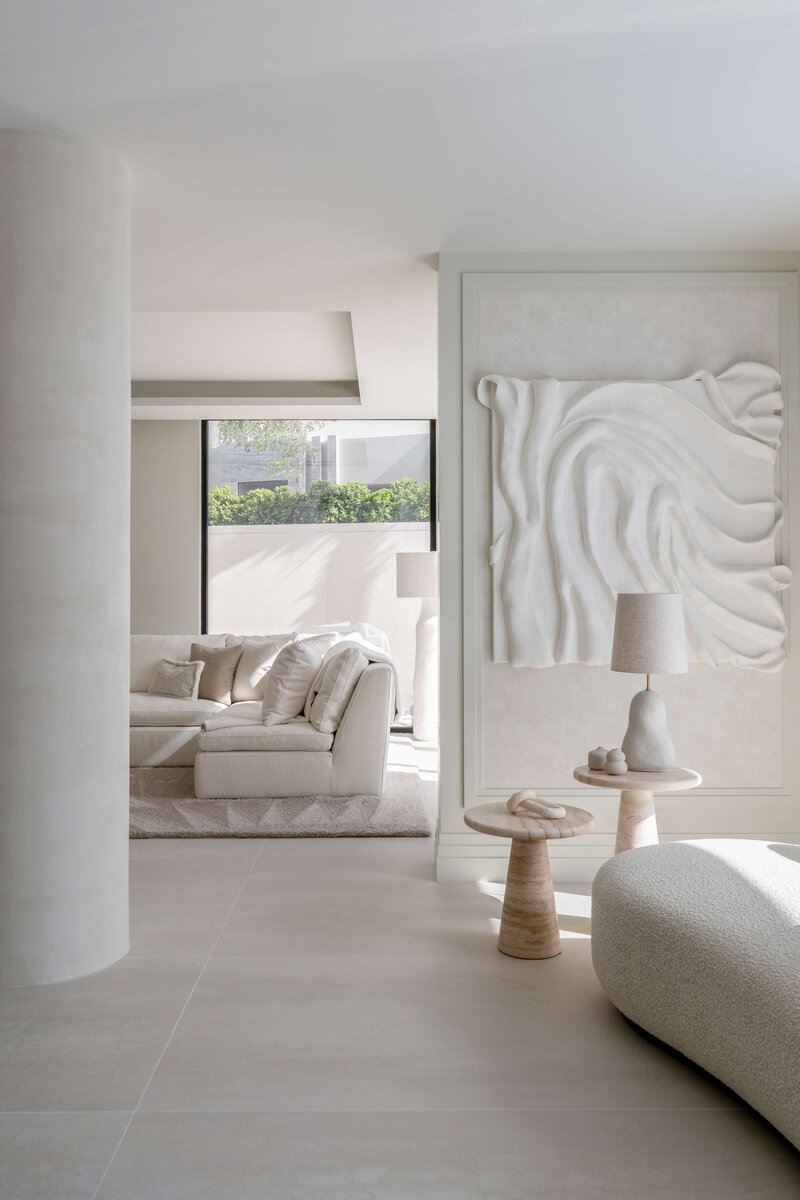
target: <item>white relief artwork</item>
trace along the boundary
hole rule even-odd
[[[519,666],[547,667],[566,663],[607,664],[610,660],[616,595],[621,592],[664,591],[684,594],[689,661],[777,671],[784,664],[786,623],[779,592],[790,584],[789,568],[776,564],[776,535],[784,513],[775,489],[775,472],[782,428],[780,378],[774,368],[743,361],[716,377],[704,370],[677,381],[586,382],[549,379],[526,381],[492,374],[479,381],[478,398],[492,413],[492,522],[493,660]]]

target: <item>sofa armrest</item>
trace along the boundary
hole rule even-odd
[[[385,663],[371,663],[361,675],[335,735],[332,750],[333,778],[333,794],[341,796],[354,795],[381,795],[384,791],[389,740],[389,732],[394,705],[394,683],[392,667]]]

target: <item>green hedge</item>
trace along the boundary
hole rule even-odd
[[[286,486],[269,489],[254,489],[241,496],[231,491],[227,486],[211,488],[208,497],[208,522],[210,526],[229,525],[266,525],[354,523],[425,522],[430,521],[430,484],[421,485],[410,479],[402,479],[377,491],[371,491],[364,483],[354,482],[338,485],[322,480],[313,482],[308,493],[294,493]]]

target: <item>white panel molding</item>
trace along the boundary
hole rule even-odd
[[[483,750],[484,633],[489,599],[479,537],[482,497],[481,487],[488,415],[476,401],[477,383],[486,366],[481,356],[480,297],[488,290],[603,290],[770,289],[779,293],[779,364],[784,396],[784,428],[775,486],[785,505],[786,517],[777,542],[777,560],[791,566],[800,559],[800,519],[794,519],[793,504],[800,493],[800,423],[798,419],[799,254],[510,255],[443,253],[440,260],[440,495],[442,607],[442,747],[440,816],[436,850],[439,879],[502,878],[508,847],[492,845],[462,825],[464,807],[506,797],[513,788],[497,788],[486,777]],[[664,840],[709,836],[766,837],[790,842],[800,840],[797,804],[800,788],[792,755],[791,715],[800,703],[800,656],[790,656],[782,674],[782,770],[780,787],[696,789],[685,822],[673,823],[679,812],[668,797],[656,801]],[[598,817],[597,833],[561,844],[553,854],[555,877],[564,880],[590,879],[601,862],[613,853],[616,794],[609,801],[587,800],[587,789],[547,788],[547,796],[588,806]],[[782,595],[789,631],[799,598],[795,587]]]

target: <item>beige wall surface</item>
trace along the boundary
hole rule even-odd
[[[543,670],[517,669],[491,661],[491,593],[489,559],[491,510],[489,414],[477,403],[475,392],[479,377],[488,373],[569,379],[680,378],[702,367],[717,373],[748,358],[775,366],[782,373],[786,423],[777,489],[788,503],[787,521],[779,540],[777,561],[790,562],[800,516],[791,483],[797,451],[797,256],[602,256],[580,256],[443,254],[441,279],[440,504],[442,527],[442,675],[462,682],[463,710],[442,706],[443,768],[438,860],[439,878],[502,877],[505,853],[463,828],[463,808],[530,786],[589,808],[599,819],[595,833],[551,849],[556,879],[589,879],[613,849],[617,797],[577,786],[571,776],[592,744],[619,745],[637,680],[601,667],[565,666]],[[701,771],[705,782],[699,791],[659,799],[657,805],[661,837],[750,836],[800,840],[790,745],[790,699],[798,691],[797,667],[792,657],[781,674],[691,665],[689,675],[657,681],[667,701],[672,733],[683,764]],[[791,590],[783,597],[789,614],[796,603]]]
[[[396,553],[429,550],[430,536],[427,524],[345,524],[248,527],[222,526],[209,529],[209,632],[252,634],[275,632],[305,632],[317,625],[344,622],[367,622],[383,630],[388,636],[392,655],[398,667],[401,707],[411,705],[416,623],[421,602],[396,596]]]
[[[201,465],[201,429],[199,421],[134,420],[132,425],[131,498],[131,631],[135,633],[200,633]]]

